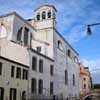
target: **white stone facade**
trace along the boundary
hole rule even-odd
[[[77,62],[78,55],[76,51],[72,48],[64,38],[57,32],[56,27],[56,13],[57,11],[54,6],[48,5],[44,5],[35,10],[35,15],[36,15],[35,19],[32,19],[27,21],[20,17],[18,14],[14,13],[3,16],[0,17],[0,22],[2,26],[4,26],[6,31],[3,31],[6,33],[7,31],[6,37],[5,35],[2,39],[2,34],[1,37],[0,50],[0,55],[9,59],[19,62],[28,66],[29,66],[29,82],[28,93],[31,94],[31,82],[32,78],[35,78],[37,83],[36,88],[38,94],[38,80],[41,79],[43,80],[43,94],[51,95],[50,94],[50,82],[53,82],[53,95],[56,95],[57,97],[62,96],[65,98],[67,98],[70,100],[74,97],[79,98],[79,70]],[[32,68],[32,58],[34,55],[37,59],[37,70],[33,71]],[[39,70],[39,59],[42,59],[43,61],[43,73],[40,73]],[[50,74],[50,65],[53,65],[54,67],[54,74],[52,77]],[[40,46],[40,51],[38,52],[36,51],[38,46],[39,48]],[[18,32],[21,32],[21,34],[18,38]],[[65,78],[65,70],[67,73],[66,79]],[[65,83],[65,79],[67,82],[68,83]],[[38,17],[39,19],[36,18]],[[26,27],[26,31],[25,29]]]

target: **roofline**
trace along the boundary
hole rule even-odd
[[[5,14],[1,15],[0,14],[0,18],[7,17],[13,15],[17,14],[15,13],[17,12],[12,12],[10,13]]]
[[[43,5],[42,5],[34,10],[35,11],[36,11],[41,8],[41,7],[46,6],[54,8],[57,13],[57,8],[56,10],[55,6],[46,4]]]
[[[5,14],[0,16],[0,18],[7,17],[13,15],[17,16],[18,17],[31,27],[32,29],[36,31],[36,29],[23,18],[17,13],[15,12],[10,12],[12,13]]]
[[[77,52],[67,41],[57,30],[56,28],[55,30],[60,37],[64,40],[73,51],[79,56],[79,52],[78,54]]]
[[[38,52],[35,50],[31,48],[26,48],[29,50],[43,57],[52,61],[53,62],[55,61],[51,58],[43,54]]]
[[[27,68],[29,68],[29,66],[15,61],[4,57],[2,56],[0,56],[0,58],[5,60],[9,62],[10,62],[23,66]]]

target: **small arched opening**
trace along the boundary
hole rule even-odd
[[[17,35],[17,41],[21,42],[22,30],[23,28],[22,27],[18,30]]]
[[[22,93],[22,100],[26,100],[26,92],[24,90]]]
[[[51,18],[51,11],[49,11],[48,14],[48,18]]]
[[[42,13],[42,19],[46,19],[46,12],[44,10]]]
[[[36,17],[38,21],[39,19],[40,21],[40,14],[38,13]]]
[[[71,57],[71,52],[68,48],[68,56]]]

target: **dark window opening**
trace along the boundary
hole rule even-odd
[[[42,12],[42,19],[46,19],[46,12],[44,12],[46,11]]]
[[[75,86],[75,75],[73,73],[73,86]]]
[[[21,68],[17,68],[16,77],[16,78],[20,78],[21,80]]]
[[[23,79],[26,79],[27,81],[28,77],[28,70],[24,69],[23,70]]]
[[[68,83],[68,73],[66,69],[65,71],[65,85],[69,84]]]
[[[52,77],[54,74],[54,66],[52,65],[50,65],[50,73]]]
[[[30,49],[32,46],[32,33],[30,33]]]
[[[0,75],[2,75],[2,63],[0,61]]]
[[[41,47],[39,45],[37,48],[37,52],[41,53],[39,52],[41,52]]]
[[[4,100],[4,88],[0,87],[0,100]]]
[[[58,41],[58,48],[61,50],[63,50],[62,42],[59,40]]]
[[[26,92],[24,90],[22,93],[22,100],[26,100]]]
[[[51,11],[49,11],[48,14],[48,18],[51,18]]]
[[[12,88],[10,90],[10,100],[17,100],[17,97],[16,99],[17,95],[17,90]]]
[[[40,95],[41,94],[43,93],[43,80],[40,79],[38,85],[39,91],[38,89]]]
[[[53,82],[50,82],[50,95],[53,95]]]
[[[71,53],[69,49],[68,52],[68,56],[71,57]]]
[[[17,41],[21,41],[22,31],[23,28],[22,27],[18,30],[17,37]]]
[[[59,39],[58,42],[58,48],[60,48],[61,41]]]
[[[40,14],[37,15],[37,20],[40,20]]]
[[[28,35],[29,29],[25,27],[24,34],[24,45],[27,46],[28,44]]]
[[[86,84],[84,84],[84,89],[86,89]]]
[[[36,79],[33,78],[31,81],[31,92],[35,94],[36,94]]]
[[[40,59],[39,62],[39,72],[42,73],[43,73],[43,60]]]
[[[36,57],[32,57],[32,70],[37,70],[37,58]]]
[[[83,79],[86,80],[86,78]]]
[[[12,66],[11,69],[11,77],[14,77],[15,66]]]

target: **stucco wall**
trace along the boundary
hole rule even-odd
[[[29,73],[30,71],[29,79],[29,83],[30,81],[29,86],[29,93],[31,93],[31,79],[34,78],[36,79],[37,83],[37,94],[38,92],[38,87],[39,89],[38,84],[38,80],[41,79],[43,80],[43,93],[44,95],[48,95],[49,97],[50,93],[50,82],[54,82],[54,76],[51,76],[50,73],[50,65],[54,65],[54,62],[53,61],[46,58],[33,52],[29,50],[30,58],[30,66]],[[35,71],[32,70],[32,57],[36,57],[37,59],[37,70]],[[43,73],[40,73],[39,70],[39,60],[42,59],[43,61]]]
[[[23,90],[24,92],[25,90],[27,94],[28,86],[27,88],[28,84],[28,80],[23,80],[22,78],[23,76],[22,75],[23,71],[22,70],[24,69],[28,70],[28,68],[24,67],[24,66],[13,63],[4,59],[0,58],[0,63],[1,61],[3,65],[2,66],[2,75],[0,75],[0,87],[4,88],[4,100],[9,100],[10,94],[10,88],[13,88],[17,90],[17,95],[16,96],[17,100],[23,100],[21,98]],[[18,67],[22,68],[21,69],[21,79],[17,79],[16,76],[16,68]],[[15,66],[14,75],[13,79],[12,77],[11,79],[11,66]]]
[[[71,97],[69,96],[73,97],[77,97],[75,96],[79,97],[79,73],[78,64],[75,62],[73,57],[76,56],[77,58],[77,54],[75,54],[71,48],[66,44],[68,43],[64,43],[66,42],[60,37],[58,33],[55,32],[54,35],[54,50],[55,66],[55,75],[56,73],[55,80],[55,93],[57,94],[61,94],[61,92],[64,96],[65,97]],[[65,85],[65,70],[69,71],[68,72],[68,85]],[[60,49],[58,46],[58,40],[62,41],[61,42],[62,47]],[[67,50],[70,49],[71,53],[71,57],[68,57]],[[75,76],[75,86],[73,86],[73,73]]]

